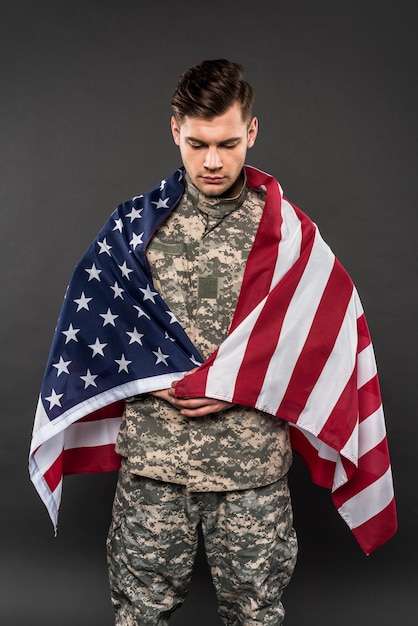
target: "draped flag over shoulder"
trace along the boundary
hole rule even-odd
[[[351,280],[320,235],[315,223],[285,198],[275,178],[246,165],[248,185],[252,187],[263,186],[267,192],[265,208],[245,270],[242,287],[228,337],[199,368],[176,385],[176,394],[188,397],[208,396],[258,408],[290,422],[292,446],[308,464],[314,482],[331,490],[335,505],[367,555],[392,537],[397,526],[393,486],[383,410],[372,343],[359,297]],[[125,398],[168,386],[203,361],[170,310],[153,287],[144,252],[158,225],[169,215],[184,191],[182,168],[148,193],[119,206],[76,267],[63,304],[43,382],[35,418],[29,465],[31,477],[56,527],[64,474],[115,470],[120,464],[114,448]]]

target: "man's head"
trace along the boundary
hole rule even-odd
[[[172,97],[173,114],[171,125],[174,141],[179,146],[184,166],[193,183],[204,193],[211,196],[227,195],[232,196],[238,193],[241,184],[240,175],[245,161],[247,149],[255,143],[258,127],[257,119],[252,114],[254,96],[252,87],[244,80],[241,65],[222,59],[204,61],[187,70],[181,77]]]

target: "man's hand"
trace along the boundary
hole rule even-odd
[[[230,408],[235,405],[232,403],[207,397],[189,398],[175,397],[175,387],[178,381],[173,381],[171,388],[150,392],[150,394],[164,400],[179,410],[181,414],[187,417],[201,417]],[[188,375],[194,371],[193,369],[185,375]]]

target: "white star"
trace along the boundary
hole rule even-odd
[[[142,345],[142,341],[141,340],[144,335],[138,332],[138,330],[134,327],[132,332],[126,332],[130,337],[129,345],[136,342],[141,345]]]
[[[89,307],[88,304],[92,299],[93,298],[88,298],[86,297],[84,292],[83,291],[79,299],[74,299],[74,302],[76,302],[78,306],[77,308],[77,312],[78,312],[82,309],[87,309],[85,310],[89,311]]]
[[[159,348],[158,346],[157,351],[153,351],[153,353],[157,358],[155,365],[156,365],[161,362],[165,364],[167,367],[167,358],[170,356],[166,354],[163,354],[160,347]]]
[[[96,379],[98,375],[93,375],[88,368],[85,376],[80,376],[80,379],[84,380],[85,386],[84,385],[85,390],[89,385],[97,387],[97,383],[96,385],[95,380]]]
[[[170,336],[167,332],[166,330],[165,333],[165,339],[172,341],[170,342],[175,342],[175,339]]]
[[[49,409],[51,410],[54,406],[62,406],[60,400],[62,398],[63,394],[57,394],[53,388],[51,394],[49,397],[45,397],[45,400],[49,401],[50,405]]]
[[[122,294],[125,290],[119,287],[119,286],[116,280],[114,284],[114,285],[109,287],[114,291],[114,299],[118,298],[117,297],[123,298]]]
[[[119,230],[119,232],[122,232],[123,228],[123,223],[121,218],[119,218],[114,220],[115,224],[113,231],[115,230]]]
[[[137,199],[143,198],[143,194],[136,196],[135,196],[130,200],[135,201]]]
[[[155,301],[154,296],[158,295],[158,293],[151,290],[150,285],[147,285],[147,288],[145,289],[140,288],[140,291],[142,291],[144,295],[143,298],[144,302],[146,300],[151,300],[155,305]]]
[[[144,316],[148,319],[150,319],[150,316],[149,316],[144,312],[142,308],[136,305],[134,305],[134,308],[137,310],[138,314],[138,318]]]
[[[91,268],[86,268],[85,270],[88,274],[89,272],[89,277],[88,281],[90,281],[93,279],[95,279],[99,281],[100,282],[101,280],[99,276],[102,270],[96,268],[95,264],[93,263]]]
[[[118,373],[122,372],[120,371],[126,371],[128,374],[128,365],[133,362],[126,359],[124,354],[122,354],[120,359],[115,361],[119,366]]]
[[[201,362],[196,360],[196,359],[192,354],[189,358],[192,363],[197,366],[200,366],[202,363]]]
[[[115,328],[115,324],[114,320],[120,315],[113,315],[109,307],[107,311],[107,312],[103,314],[100,314],[101,318],[102,316],[104,321],[103,326],[110,324],[114,326]]]
[[[89,344],[88,347],[92,349],[92,357],[97,356],[95,355],[99,354],[104,357],[104,351],[103,353],[104,348],[109,344],[105,343],[101,343],[97,337],[96,340],[94,344]]]
[[[112,247],[113,246],[108,245],[106,241],[106,238],[104,238],[103,241],[100,242],[100,241],[97,242],[100,249],[99,254],[106,253],[110,256],[111,256],[110,251]]]
[[[167,310],[166,312],[170,317],[170,324],[177,323],[178,323],[178,321],[176,317],[172,312]]]
[[[59,377],[61,373],[65,373],[69,375],[68,366],[71,362],[72,361],[64,361],[61,355],[58,363],[53,364],[53,365],[57,370],[57,377]]]
[[[131,212],[127,214],[126,213],[126,217],[130,217],[131,223],[136,219],[141,218],[141,214],[143,210],[142,208],[140,209],[136,209],[133,207],[132,206]]]
[[[121,270],[122,276],[126,277],[129,281],[130,280],[129,275],[133,270],[128,268],[126,264],[126,261],[124,261],[123,265],[118,265],[119,269]]]
[[[143,232],[139,234],[137,234],[133,233],[133,237],[129,243],[131,244],[133,248],[135,251],[136,246],[142,243],[144,243],[143,242],[142,238],[144,234]]]
[[[160,191],[163,191],[166,185],[166,181],[167,180],[163,179],[160,184]]]
[[[156,205],[155,209],[164,208],[168,208],[167,205],[168,201],[169,203],[169,198],[167,198],[164,200],[161,198],[159,198],[158,202],[152,201],[152,203]]]
[[[67,331],[62,331],[62,332],[66,337],[66,342],[65,340],[66,345],[69,341],[73,340],[77,342],[78,342],[78,338],[77,340],[76,335],[80,330],[80,329],[74,329],[71,323],[70,324]]]

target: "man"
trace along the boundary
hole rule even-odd
[[[197,546],[197,527],[201,522],[206,551],[219,601],[219,612],[226,624],[281,624],[284,613],[280,598],[294,568],[297,550],[287,483],[291,454],[287,422],[257,410],[206,397],[186,399],[176,397],[172,387],[134,398],[128,402],[116,448],[123,458],[108,545],[110,577],[117,624],[165,624],[169,614],[184,600],[191,577]],[[205,360],[227,336],[239,293],[245,266],[263,210],[266,192],[246,186],[244,167],[247,151],[256,141],[258,123],[252,114],[253,94],[238,65],[224,60],[206,61],[184,73],[174,93],[171,129],[186,172],[186,189],[178,205],[156,232],[146,251],[154,284]]]
[[[30,475],[57,526],[63,474],[120,469],[108,539],[108,563],[116,626],[168,625],[170,614],[184,601],[192,573],[200,525],[222,619],[227,625],[281,624],[285,616],[281,596],[294,571],[297,549],[287,478],[295,448],[308,463],[314,482],[332,489],[334,504],[367,554],[389,539],[396,531],[396,510],[379,386],[371,341],[361,304],[351,280],[320,236],[313,222],[285,198],[275,178],[243,164],[257,137],[258,123],[253,114],[253,92],[236,63],[221,59],[199,63],[184,73],[173,94],[172,133],[184,166],[146,194],[119,205],[78,264],[69,285],[51,349],[37,409],[30,454]]]

